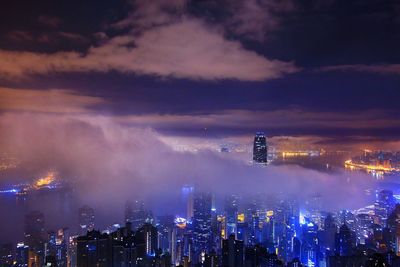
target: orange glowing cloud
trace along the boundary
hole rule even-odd
[[[76,113],[87,112],[89,111],[89,107],[106,102],[102,99],[97,97],[80,95],[75,94],[71,91],[67,90],[42,90],[22,89],[0,88],[0,111],[24,111],[35,112],[58,113]]]

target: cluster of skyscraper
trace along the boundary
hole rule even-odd
[[[101,231],[95,229],[95,213],[93,208],[85,205],[78,210],[78,231],[72,235],[67,228],[46,232],[45,227],[45,218],[41,212],[33,211],[26,215],[25,222],[24,242],[18,243],[16,247],[10,244],[0,245],[0,267],[16,266],[21,267],[57,266],[62,267],[82,267],[175,266],[270,267],[280,266],[297,267],[382,266],[400,266],[400,205],[396,205],[396,200],[391,191],[385,190],[377,192],[375,204],[353,212],[345,210],[336,213],[322,212],[320,195],[313,196],[301,204],[293,198],[261,195],[251,196],[230,195],[225,197],[220,211],[216,208],[214,195],[208,192],[197,192],[193,186],[183,186],[182,191],[183,205],[186,209],[185,216],[166,215],[155,217],[151,211],[146,209],[142,201],[128,201],[125,206],[124,227],[114,224]],[[253,162],[264,164],[268,162],[268,152],[267,139],[262,132],[256,134],[254,141]]]
[[[43,213],[36,211],[31,211],[25,217],[24,242],[18,243],[14,251],[12,244],[5,244],[1,246],[0,255],[0,266],[4,267],[13,266],[23,267],[26,266],[32,267],[41,266],[69,266],[70,256],[68,253],[70,250],[70,241],[74,240],[70,238],[69,231],[67,228],[63,228],[56,231],[45,232],[45,219]]]
[[[400,207],[390,190],[379,191],[374,205],[352,212],[345,210],[335,214],[321,211],[320,202],[322,196],[312,196],[300,209],[300,205],[296,200],[261,195],[253,196],[245,196],[231,195],[226,197],[221,211],[215,208],[213,194],[205,192],[196,192],[192,186],[186,186],[181,189],[187,212],[186,218],[167,215],[156,217],[146,209],[141,201],[127,202],[125,208],[125,226],[114,225],[110,228],[102,231],[95,230],[94,218],[94,210],[86,205],[79,209],[79,219],[80,235],[70,235],[67,228],[46,232],[44,215],[36,210],[27,214],[25,224],[25,240],[14,247],[8,244],[0,246],[0,266],[69,266],[73,267],[110,266],[270,266],[307,266],[311,267],[362,266],[369,264],[391,264],[391,266],[400,266]]]

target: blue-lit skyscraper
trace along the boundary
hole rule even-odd
[[[28,266],[29,256],[29,247],[23,243],[19,243],[17,244],[16,253],[16,266],[19,267],[24,267]]]
[[[191,220],[193,216],[193,203],[194,187],[190,185],[184,185],[181,190],[182,196],[182,200],[184,204],[185,202],[186,208],[186,219]]]
[[[341,256],[347,256],[351,255],[355,241],[354,243],[354,237],[353,233],[350,229],[346,224],[343,224],[340,228],[338,235],[337,233],[336,242],[336,253]]]
[[[372,236],[373,232],[372,230],[372,226],[374,223],[372,216],[368,214],[359,214],[357,215],[356,226],[356,244],[365,244],[368,238]]]
[[[257,132],[254,139],[253,152],[253,161],[257,163],[267,163],[268,148],[267,146],[266,137],[264,133],[262,132]]]
[[[147,256],[155,255],[155,253],[158,248],[158,233],[157,228],[152,225],[149,223],[145,223],[144,225],[140,227],[136,233],[135,238],[137,249],[138,257],[143,258]]]
[[[319,250],[317,233],[318,231],[318,226],[311,222],[302,226],[303,230],[302,232],[301,249],[301,260],[304,265],[311,267],[317,266],[318,258],[318,248]]]
[[[386,222],[389,215],[393,210],[395,207],[395,199],[393,195],[393,192],[389,190],[381,190],[378,194],[377,192],[376,201],[374,206],[375,215],[381,225],[386,226]]]
[[[236,237],[237,231],[237,220],[238,212],[239,200],[238,196],[234,195],[231,195],[225,199],[225,203],[226,223],[226,235],[229,236],[232,234]]]
[[[201,253],[209,251],[211,243],[211,231],[212,233],[211,222],[212,216],[211,212],[212,206],[212,197],[211,193],[196,193],[194,198],[193,223],[193,237],[194,241],[195,261],[199,259]]]
[[[328,251],[332,251],[332,254],[334,254],[335,244],[335,239],[337,232],[337,227],[335,223],[335,221],[332,215],[333,214],[328,214],[324,221],[324,229],[320,231],[319,236],[320,242],[320,246],[324,248],[323,249]]]

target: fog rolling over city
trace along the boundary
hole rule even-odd
[[[136,0],[38,1],[20,0],[3,3],[0,11],[0,267],[341,267],[400,267],[400,52],[400,0],[308,0]]]
[[[57,170],[61,178],[74,183],[79,204],[88,204],[94,207],[100,223],[122,222],[124,204],[127,200],[142,199],[156,214],[176,214],[184,212],[185,208],[180,196],[182,185],[192,185],[199,191],[211,191],[221,199],[226,195],[235,194],[247,195],[256,194],[274,195],[280,194],[301,200],[306,200],[316,195],[321,195],[322,206],[329,211],[345,208],[359,208],[366,204],[367,197],[364,190],[374,188],[374,181],[370,176],[359,173],[345,173],[341,171],[330,173],[307,169],[297,166],[266,166],[249,165],[252,155],[248,154],[248,160],[239,160],[226,153],[208,150],[194,152],[178,152],[160,140],[160,134],[150,129],[141,129],[116,123],[110,117],[84,116],[58,116],[46,115],[12,114],[2,114],[0,118],[1,132],[1,148],[6,151],[11,149],[22,162],[25,172],[21,171],[18,175],[21,182],[41,175],[48,170]],[[1,184],[5,185],[13,183],[4,176]],[[63,222],[56,217],[48,218],[49,222],[56,221]],[[50,209],[52,215],[57,215],[56,209]],[[249,142],[253,142],[253,136],[249,134]],[[77,216],[72,212],[71,217]]]

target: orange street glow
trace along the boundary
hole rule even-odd
[[[48,186],[54,182],[56,178],[55,177],[56,173],[52,171],[49,171],[45,177],[42,177],[36,180],[34,186],[35,188],[39,188],[43,187]]]

